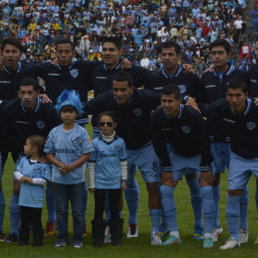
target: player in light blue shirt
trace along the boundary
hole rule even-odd
[[[27,138],[26,143],[24,147],[24,152],[27,156],[22,158],[18,165],[14,174],[15,179],[20,181],[21,185],[19,197],[19,204],[21,212],[21,224],[19,236],[19,240],[18,245],[27,245],[29,240],[29,229],[30,223],[33,227],[33,246],[41,246],[43,243],[43,234],[41,218],[43,204],[44,202],[44,186],[51,179],[49,166],[46,164],[39,163],[39,159],[43,153],[44,143],[45,140],[43,136],[34,135]]]
[[[85,164],[93,150],[93,147],[87,131],[82,127],[75,123],[75,119],[82,114],[82,105],[80,101],[79,96],[74,90],[72,91],[64,90],[58,98],[56,108],[61,117],[63,124],[52,129],[49,135],[45,145],[44,151],[47,155],[48,160],[53,163],[52,181],[54,182],[55,189],[56,207],[58,226],[58,239],[54,247],[63,247],[67,245],[69,240],[68,235],[68,217],[69,199],[71,203],[74,226],[73,248],[81,248],[83,244],[84,207],[85,173]]]
[[[124,191],[127,187],[126,183],[127,177],[127,155],[124,140],[116,135],[115,130],[117,123],[117,119],[114,113],[107,111],[99,114],[98,123],[100,130],[100,135],[93,140],[94,152],[91,153],[88,167],[89,185],[89,192],[94,193],[95,203],[95,210],[94,219],[92,222],[92,228],[94,241],[93,246],[102,246],[104,242],[105,230],[106,223],[103,219],[103,214],[105,206],[105,200],[106,190],[108,190],[109,200],[109,209],[111,214],[110,227],[112,245],[121,245],[121,241],[123,225],[123,220],[119,214],[119,205],[121,194],[121,187]]]

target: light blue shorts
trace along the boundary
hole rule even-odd
[[[228,181],[228,189],[231,190],[240,189],[244,189],[247,184],[249,179],[253,173],[257,180],[258,176],[258,157],[256,158],[250,159],[246,159],[232,152],[231,151],[229,168]]]
[[[136,173],[136,166],[138,167],[141,172],[142,176],[146,183],[147,182],[158,182],[160,181],[159,177],[160,165],[159,159],[156,154],[155,152],[152,144],[148,145],[136,150],[127,150],[128,173],[128,176],[127,181],[130,182],[135,175]]]
[[[170,158],[173,176],[173,177],[175,180],[179,180],[183,178],[183,175],[194,174],[196,173],[199,177],[200,171],[200,169],[201,155],[197,155],[188,157],[179,155],[173,152],[171,146],[167,145],[167,148],[169,152],[169,156]]]
[[[230,147],[230,143],[211,142],[211,151],[214,161],[213,163],[212,161],[212,171],[216,173],[224,173],[226,169],[227,168],[229,167],[230,151],[231,153]]]

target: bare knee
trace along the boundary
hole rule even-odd
[[[167,186],[174,187],[177,185],[178,181],[179,180],[174,180],[173,178],[173,174],[170,172],[164,172],[162,173],[161,173],[160,177],[160,181],[161,185],[163,185]]]

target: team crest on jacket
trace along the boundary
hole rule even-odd
[[[78,69],[74,69],[70,70],[70,75],[74,78],[78,77]]]
[[[39,129],[43,129],[45,126],[45,122],[40,120],[36,122],[36,124]]]
[[[186,85],[180,84],[182,85],[178,85],[178,87],[180,91],[181,94],[184,94],[186,91]]]
[[[77,135],[76,137],[72,137],[71,140],[74,145],[78,140],[79,137]]]
[[[136,116],[141,116],[143,112],[143,110],[141,109],[134,109],[133,112]]]
[[[183,126],[181,127],[182,131],[186,134],[189,134],[191,132],[191,128],[188,126]]]
[[[251,131],[255,129],[256,127],[256,122],[249,122],[246,124],[248,129]]]

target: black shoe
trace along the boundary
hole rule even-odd
[[[35,247],[42,246],[43,244],[43,240],[44,232],[41,228],[41,230],[37,230],[35,231],[34,229],[33,236],[33,247]]]
[[[100,247],[104,244],[105,231],[106,223],[104,220],[92,220],[92,234],[94,241],[93,246]]]
[[[24,245],[28,245],[29,239],[29,230],[20,229],[19,232],[19,236],[18,245],[20,246]]]
[[[11,235],[10,233],[5,241],[6,243],[17,242],[18,241],[18,237],[17,234],[13,233],[11,233]]]
[[[124,222],[122,218],[118,219],[120,220],[111,220],[110,223],[110,227],[111,237],[112,245],[122,245],[123,226],[123,222]]]

